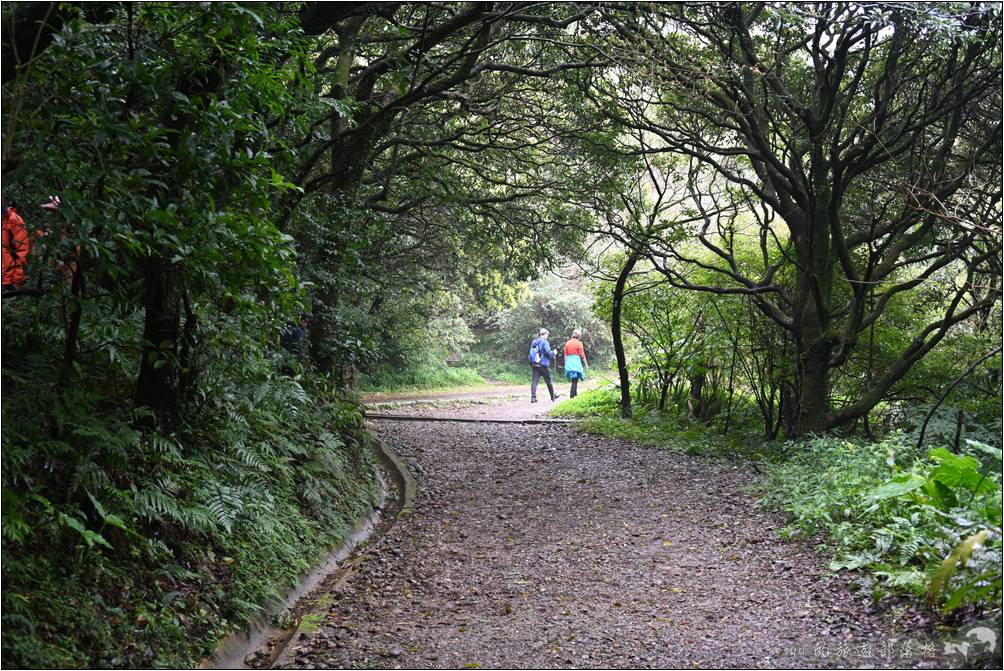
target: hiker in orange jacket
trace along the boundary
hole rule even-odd
[[[578,381],[585,379],[585,370],[588,366],[584,349],[581,339],[581,331],[578,329],[574,329],[571,337],[564,346],[565,366],[565,374],[571,381],[570,399],[576,397]]]
[[[3,207],[2,224],[2,278],[3,289],[12,289],[22,286],[27,279],[26,268],[33,244],[33,238],[44,237],[48,233],[43,229],[37,229],[31,236],[23,219],[14,207]],[[40,207],[53,213],[60,208],[61,202],[59,196],[50,196],[49,200]],[[76,266],[76,260],[71,260],[55,268],[71,278]],[[79,245],[76,252],[79,254]]]
[[[31,249],[31,240],[23,220],[14,207],[4,207],[2,217],[2,285],[4,289],[17,287],[24,283],[27,279],[25,271],[28,255]]]

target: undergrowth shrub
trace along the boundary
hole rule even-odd
[[[576,397],[564,400],[552,409],[549,414],[554,417],[563,417],[567,418],[580,417],[597,417],[610,418],[619,417],[619,390],[609,387],[580,392]]]
[[[524,384],[530,378],[531,372],[529,364],[521,364],[482,352],[468,352],[462,357],[460,362],[462,366],[473,369],[484,378],[510,384]]]
[[[387,392],[444,388],[462,386],[479,386],[485,384],[485,380],[474,369],[450,367],[440,362],[410,367],[399,370],[380,369],[372,374],[358,376],[358,390],[365,392]]]
[[[704,423],[674,409],[662,412],[650,406],[636,403],[633,407],[633,418],[625,419],[620,418],[619,390],[611,386],[580,393],[574,398],[562,402],[549,412],[550,416],[580,419],[579,427],[586,432],[653,445],[664,449],[692,454],[746,456],[752,453],[751,447],[742,434],[736,432],[724,435],[715,432]]]
[[[282,377],[266,349],[245,340],[244,346],[214,347],[199,361],[203,374],[181,429],[168,436],[140,428],[142,415],[120,400],[124,364],[90,362],[88,379],[57,385],[52,362],[60,359],[52,348],[3,359],[3,666],[16,667],[190,666],[210,651],[222,636],[244,625],[282,594],[374,504],[379,489],[357,406],[318,379]],[[4,345],[21,344],[17,335],[4,332]]]
[[[858,570],[876,600],[893,591],[923,598],[946,613],[968,604],[982,610],[998,606],[1001,592],[1001,450],[969,439],[960,455],[942,447],[918,449],[904,434],[895,434],[878,443],[863,443],[827,437],[818,437],[795,446],[793,455],[770,468],[764,504],[786,509],[790,522],[783,532],[790,537],[826,532],[835,557],[830,567],[834,570]]]

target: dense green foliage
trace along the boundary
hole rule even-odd
[[[991,609],[999,605],[1001,594],[1001,450],[977,441],[967,441],[964,452],[956,454],[943,447],[919,451],[907,434],[895,434],[878,443],[819,438],[805,443],[786,461],[771,469],[766,502],[783,507],[789,514],[788,533],[813,535],[818,531],[827,531],[836,554],[831,566],[834,570],[865,568],[875,599],[890,590],[906,591],[927,599],[947,613],[968,603]]]
[[[620,310],[630,370],[640,402],[665,410],[672,408],[720,429],[725,434],[759,425],[764,439],[773,440],[792,435],[798,408],[795,348],[782,329],[761,313],[747,295],[718,295],[675,288],[655,268],[639,266],[630,276]],[[897,427],[917,428],[928,410],[934,410],[925,440],[936,437],[955,445],[968,436],[983,439],[1000,431],[1001,357],[994,349],[1001,337],[999,301],[989,308],[986,314],[962,325],[944,337],[939,347],[909,370],[871,410],[847,428],[873,437]],[[889,324],[874,327],[857,347],[858,351],[831,377],[829,402],[835,406],[858,399],[875,376],[897,364],[898,353],[911,342],[906,334],[920,328],[940,310],[937,301],[918,303],[901,295],[885,309]],[[613,283],[609,269],[594,286],[597,315],[611,319]],[[606,268],[616,268],[624,259],[620,253],[603,260]],[[689,273],[696,283],[709,278],[710,271],[700,270]],[[694,258],[699,262],[710,261],[710,253],[695,251]],[[739,261],[757,254],[754,249],[746,248]]]
[[[521,371],[526,369],[529,346],[541,327],[549,329],[551,347],[561,349],[574,329],[580,329],[587,358],[595,367],[602,368],[608,365],[612,354],[611,343],[608,326],[593,312],[591,294],[579,278],[563,279],[557,276],[548,276],[532,283],[507,307],[485,318],[479,326],[480,344],[474,349],[505,364],[515,364]]]
[[[136,428],[141,413],[116,400],[115,391],[128,386],[126,357],[89,366],[89,384],[43,384],[58,372],[59,353],[43,333],[15,331],[28,319],[43,322],[39,313],[22,314],[4,306],[3,547],[3,659],[11,666],[188,666],[213,650],[214,641],[258,614],[289,587],[375,503],[377,486],[356,405],[276,373],[277,361],[253,347],[236,348],[232,340],[219,359],[207,363],[197,398],[178,431],[167,435]]]
[[[434,293],[442,307],[413,302],[408,305],[423,305],[424,319],[417,318],[407,329],[402,318],[396,322],[396,330],[375,337],[386,341],[372,367],[359,377],[359,388],[365,391],[382,391],[424,388],[429,389],[484,384],[489,381],[521,385],[529,380],[527,357],[529,345],[542,326],[551,330],[551,346],[561,349],[574,329],[581,329],[588,359],[599,371],[608,366],[611,355],[609,329],[593,310],[593,297],[581,280],[546,275],[535,281],[514,285],[510,293],[478,309],[464,308],[454,293]]]
[[[874,6],[839,3],[812,9],[781,4],[413,3],[4,3],[3,199],[17,207],[35,236],[24,285],[3,288],[3,662],[20,666],[189,665],[227,631],[244,624],[373,504],[376,482],[352,388],[386,389],[526,381],[528,343],[543,325],[557,348],[578,327],[594,370],[611,362],[615,321],[626,400],[638,406],[634,421],[620,420],[612,392],[584,394],[558,412],[595,414],[586,427],[674,448],[755,454],[777,460],[770,500],[789,509],[798,528],[832,533],[840,565],[870,569],[880,585],[922,592],[946,609],[999,598],[999,575],[980,575],[999,548],[1001,358],[1000,9],[991,5]],[[278,337],[301,312],[314,315],[299,353],[279,352]],[[39,206],[53,194],[63,202],[54,212]]]
[[[357,406],[322,378],[283,375],[303,365],[275,354],[277,329],[300,301],[292,240],[278,229],[273,210],[289,186],[276,171],[277,124],[284,121],[300,74],[287,56],[300,52],[296,26],[263,7],[260,15],[236,5],[182,5],[168,11],[150,5],[116,6],[101,24],[72,12],[45,55],[5,90],[4,199],[18,206],[30,229],[43,228],[28,263],[29,283],[3,300],[3,661],[11,666],[190,666],[212,650],[217,640],[259,614],[372,508],[379,491]],[[62,208],[51,214],[36,207],[51,194],[60,194]]]
[[[589,99],[624,125],[624,140],[640,158],[636,178],[621,191],[625,213],[606,222],[633,258],[645,258],[672,287],[720,299],[744,298],[766,326],[757,330],[783,343],[784,367],[779,373],[784,435],[798,437],[849,427],[904,390],[907,378],[925,357],[959,333],[983,332],[998,316],[1001,285],[1001,12],[991,5],[878,6],[835,2],[817,7],[749,3],[719,4],[677,3],[626,16],[606,48],[616,55],[625,76],[593,80]]]

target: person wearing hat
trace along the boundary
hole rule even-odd
[[[548,342],[549,332],[544,328],[540,328],[538,337],[533,340],[530,347],[529,358],[533,373],[531,388],[531,403],[537,403],[536,390],[541,377],[545,380],[552,402],[560,396],[554,392],[550,370],[550,366],[555,354]]]
[[[581,341],[581,331],[578,329],[574,329],[570,339],[564,344],[565,368],[565,374],[571,381],[571,387],[569,397],[574,398],[577,394],[577,385],[580,380],[585,380],[585,376],[584,372],[588,365],[585,354],[583,345]]]

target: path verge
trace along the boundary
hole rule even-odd
[[[368,436],[367,444],[378,460],[382,471],[380,499],[376,507],[356,523],[344,542],[334,549],[300,580],[299,584],[288,592],[284,598],[269,609],[267,614],[252,622],[247,632],[235,632],[221,641],[213,655],[203,660],[197,668],[208,669],[228,669],[271,668],[282,656],[310,627],[316,611],[324,606],[332,591],[337,590],[352,573],[354,553],[363,545],[386,531],[399,515],[412,513],[417,490],[415,481],[400,456],[376,439]],[[272,623],[285,610],[293,617],[294,623],[283,628]]]

